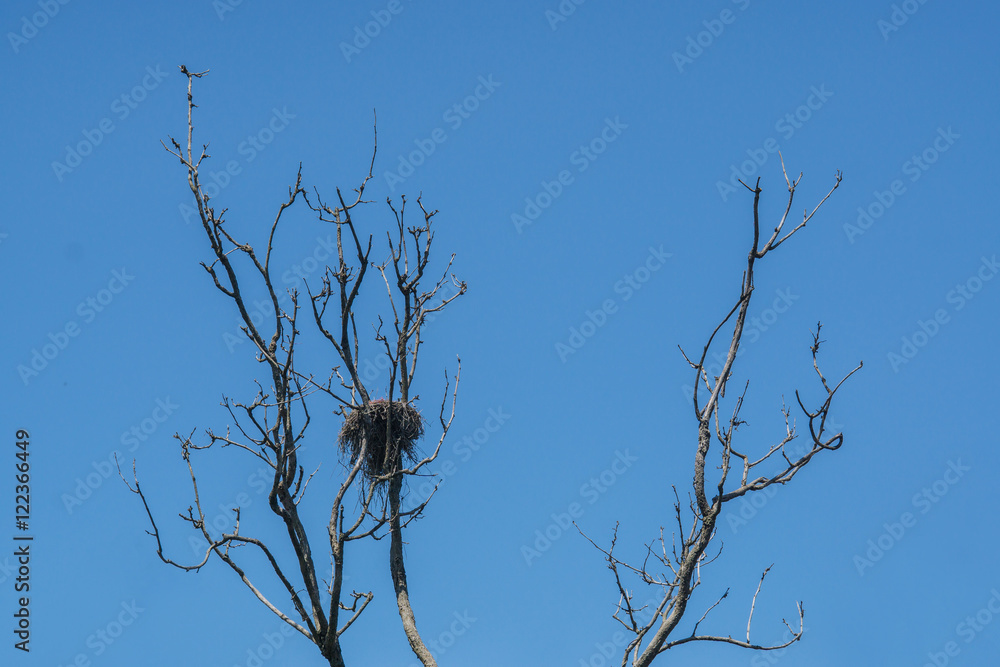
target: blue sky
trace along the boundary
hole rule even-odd
[[[220,396],[248,397],[261,370],[237,335],[237,314],[198,266],[211,252],[192,216],[184,169],[158,143],[185,130],[185,80],[176,66],[212,72],[197,83],[196,141],[209,142],[218,202],[239,234],[259,244],[301,161],[304,183],[326,193],[356,187],[368,167],[375,111],[379,145],[370,199],[420,195],[438,213],[437,262],[451,254],[470,291],[429,327],[417,390],[430,413],[439,402],[444,370],[463,358],[458,415],[439,462],[453,464],[428,512],[406,535],[412,600],[425,637],[438,643],[440,665],[599,665],[618,628],[610,616],[618,594],[599,554],[559,517],[573,508],[582,529],[603,544],[620,520],[619,549],[635,555],[671,521],[672,484],[689,489],[696,431],[685,389],[692,377],[677,348],[697,349],[736,297],[752,230],[751,199],[730,177],[761,178],[764,226],[778,220],[787,195],[776,150],[792,175],[804,172],[792,214],[819,201],[842,169],[844,182],[806,228],[758,267],[752,326],[735,371],[738,383],[751,379],[740,435],[744,449],[759,451],[781,435],[781,396],[819,398],[807,347],[817,319],[824,322],[822,363],[830,378],[865,363],[840,394],[833,415],[848,437],[842,450],[818,457],[789,486],[725,516],[723,557],[705,570],[687,627],[728,587],[730,595],[701,629],[739,635],[760,572],[773,562],[753,620],[759,641],[778,640],[799,599],[806,605],[805,640],[780,655],[759,656],[726,646],[687,645],[668,654],[663,665],[985,664],[1000,648],[1000,578],[995,573],[996,374],[999,233],[993,201],[998,135],[997,8],[988,3],[890,2],[791,3],[747,0],[694,3],[509,2],[488,6],[456,2],[266,3],[228,0],[145,3],[17,0],[3,4],[3,211],[0,217],[0,281],[4,286],[4,503],[12,516],[16,429],[31,433],[31,653],[12,649],[13,558],[0,558],[5,665],[322,665],[309,642],[281,634],[281,624],[220,564],[185,574],[159,563],[141,506],[109,469],[115,450],[135,461],[172,555],[194,560],[186,525],[175,517],[191,500],[174,434],[227,426]],[[375,602],[343,639],[349,665],[411,665],[385,566],[387,544],[376,543],[350,553],[347,586],[376,592]],[[280,544],[253,462],[229,449],[198,459],[207,506],[243,503],[246,526]],[[302,456],[321,472],[303,505],[319,542],[337,470],[333,406],[320,413]],[[279,241],[284,287],[322,253],[329,230],[302,208]],[[383,203],[366,207],[362,223],[380,237],[391,219]],[[364,295],[367,322],[385,305],[375,288]],[[553,538],[534,558],[525,554],[546,531]],[[330,357],[319,347],[310,357],[320,368]],[[2,536],[13,553],[12,519]]]

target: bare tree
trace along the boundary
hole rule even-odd
[[[763,573],[751,601],[745,633],[724,636],[699,633],[699,627],[710,611],[728,596],[728,591],[705,611],[686,635],[677,631],[693,594],[701,582],[701,567],[715,560],[721,551],[709,557],[709,551],[724,504],[746,495],[756,493],[776,484],[786,484],[820,452],[839,449],[843,442],[843,433],[830,433],[830,410],[835,395],[845,380],[862,367],[861,363],[832,387],[819,368],[820,324],[816,326],[811,345],[813,367],[826,395],[816,408],[808,409],[796,390],[797,403],[808,421],[808,444],[796,456],[787,447],[798,435],[788,407],[784,407],[785,433],[757,458],[737,449],[734,437],[742,421],[740,414],[749,381],[726,416],[720,407],[736,360],[753,291],[755,265],[805,226],[843,179],[838,171],[834,185],[812,212],[804,211],[802,221],[790,231],[783,231],[801,175],[792,182],[784,172],[789,194],[785,212],[769,236],[762,237],[759,215],[760,179],[753,188],[743,183],[753,194],[753,238],[737,301],[711,333],[700,355],[693,360],[680,350],[695,373],[694,414],[699,426],[692,489],[687,501],[688,518],[674,486],[676,531],[668,544],[662,526],[657,539],[645,545],[645,555],[640,564],[629,564],[615,555],[618,526],[607,549],[594,544],[602,552],[615,581],[620,600],[613,617],[633,635],[623,654],[621,666],[646,667],[659,655],[676,646],[697,641],[720,642],[755,650],[779,650],[800,639],[804,630],[803,604],[797,603],[798,627],[785,623],[791,635],[787,642],[766,646],[752,640],[750,630],[757,596],[770,566]],[[719,376],[710,376],[705,362],[717,336],[729,322],[732,326],[725,361]],[[656,607],[638,602],[632,582],[658,589]],[[706,464],[712,464],[718,471],[714,480],[706,478]],[[760,474],[768,466],[773,472]]]
[[[272,221],[262,255],[250,243],[234,238],[226,224],[226,209],[215,212],[198,173],[208,155],[206,144],[197,155],[193,151],[193,81],[207,74],[181,68],[188,81],[187,147],[172,138],[165,148],[183,164],[214,259],[202,264],[215,286],[239,311],[243,331],[268,377],[248,403],[223,397],[232,424],[222,433],[207,429],[205,444],[196,444],[192,435],[175,435],[192,484],[193,503],[180,517],[208,543],[201,561],[185,564],[166,556],[161,533],[134,469],[130,489],[142,499],[160,560],[181,570],[197,571],[215,556],[230,568],[262,604],[312,642],[332,667],[345,665],[340,639],[374,599],[373,591],[343,591],[347,546],[357,540],[390,538],[389,568],[405,635],[414,653],[427,666],[437,665],[418,632],[409,595],[402,546],[402,529],[422,514],[430,498],[404,512],[401,501],[407,476],[419,475],[436,458],[454,418],[461,362],[451,380],[447,373],[438,418],[441,434],[430,453],[421,454],[415,441],[424,433],[424,419],[414,406],[413,384],[426,316],[440,310],[466,291],[466,285],[451,275],[452,255],[439,279],[426,287],[435,213],[416,200],[421,214],[416,225],[405,224],[406,199],[397,207],[387,201],[396,221],[387,234],[389,257],[381,263],[371,261],[373,235],[360,233],[353,216],[372,177],[377,141],[367,175],[347,200],[338,188],[334,204],[325,203],[317,190],[311,198],[301,185],[301,168]],[[268,497],[269,508],[283,526],[294,556],[294,564],[282,563],[272,547],[249,533],[236,506],[231,530],[216,537],[209,532],[192,458],[193,452],[214,447],[233,447],[263,462],[273,472]],[[287,290],[287,303],[274,284],[272,257],[281,216],[301,198],[322,222],[335,227],[337,246],[336,263],[326,267],[315,290],[306,285],[311,326],[336,353],[339,364],[318,374],[298,369],[294,352],[301,343],[299,291]],[[344,475],[335,494],[326,528],[331,567],[325,574],[317,564],[309,534],[298,509],[315,471],[307,477],[299,458],[311,420],[309,407],[314,399],[330,400],[345,421],[340,436]],[[355,311],[370,267],[381,275],[392,316],[391,332],[380,319],[370,339],[359,337]],[[388,399],[374,399],[359,371],[358,362],[363,343],[389,358]],[[251,546],[262,554],[287,598],[284,602],[267,598],[257,580],[243,568],[236,547]],[[253,290],[262,290],[271,307],[270,317],[256,324],[247,303]],[[443,297],[441,290],[450,281],[455,293]],[[317,441],[328,447],[333,438],[322,434]]]

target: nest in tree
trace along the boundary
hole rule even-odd
[[[387,474],[396,469],[396,461],[404,458],[413,462],[416,457],[416,442],[424,433],[423,420],[418,410],[406,402],[381,399],[370,402],[365,406],[352,410],[347,416],[339,434],[339,445],[342,453],[349,453],[352,465],[358,460],[363,445],[367,445],[360,471],[367,477],[372,478]]]

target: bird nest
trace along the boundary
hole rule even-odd
[[[349,454],[352,465],[356,463],[365,444],[365,452],[360,471],[370,479],[394,472],[398,461],[405,459],[415,461],[417,450],[416,442],[424,433],[423,419],[417,409],[405,402],[380,399],[354,409],[347,415],[339,434],[339,444],[341,452]]]

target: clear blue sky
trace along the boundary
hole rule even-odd
[[[208,141],[232,228],[258,244],[301,161],[308,186],[354,188],[367,168],[376,110],[379,148],[370,198],[420,194],[438,214],[437,260],[452,252],[470,291],[429,328],[418,388],[426,411],[438,405],[443,369],[464,362],[458,417],[440,460],[455,464],[424,519],[406,534],[412,598],[425,637],[446,644],[441,665],[602,665],[598,645],[614,641],[616,589],[596,550],[552,519],[578,503],[582,528],[603,543],[620,519],[620,549],[634,555],[671,519],[671,483],[689,489],[696,426],[684,390],[692,378],[676,347],[697,348],[736,296],[752,228],[750,195],[726,188],[734,169],[761,180],[764,225],[775,222],[786,200],[776,147],[791,173],[805,172],[792,215],[819,200],[842,169],[845,181],[807,228],[758,267],[754,335],[736,367],[737,381],[751,377],[741,447],[758,452],[781,435],[781,397],[818,397],[808,353],[810,327],[823,320],[825,370],[837,377],[864,360],[833,412],[848,436],[842,450],[818,458],[741,524],[729,516],[718,532],[726,547],[691,604],[695,619],[729,586],[730,596],[701,629],[739,635],[759,573],[773,562],[753,623],[758,640],[775,641],[804,600],[805,640],[775,660],[784,665],[924,665],[932,654],[955,665],[986,665],[1000,650],[996,528],[998,233],[995,205],[999,10],[989,3],[845,2],[561,3],[575,12],[557,21],[558,1],[483,4],[454,2],[268,3],[227,0],[149,3],[16,0],[0,9],[4,95],[0,275],[3,291],[3,554],[12,553],[14,431],[31,432],[32,638],[30,657],[12,649],[13,575],[2,571],[0,663],[19,665],[253,665],[321,665],[307,641],[283,636],[276,654],[258,650],[282,625],[218,563],[187,575],[159,563],[138,501],[107,471],[113,451],[135,459],[172,555],[191,560],[187,526],[175,517],[191,503],[185,469],[171,435],[227,425],[221,394],[247,398],[260,371],[245,344],[231,347],[237,315],[197,264],[210,256],[203,230],[185,220],[190,198],[183,169],[158,143],[185,130],[185,81],[176,66],[212,72],[197,84],[197,140]],[[376,592],[375,602],[343,640],[351,665],[410,665],[385,566],[387,543],[352,552],[347,586]],[[229,449],[200,459],[206,505],[217,508],[245,493],[245,527],[280,541],[249,460]],[[302,457],[320,472],[304,503],[319,545],[335,477],[335,420],[324,405]],[[330,231],[300,209],[280,242],[283,267],[305,266]],[[663,664],[771,665],[732,647],[687,645]],[[372,204],[363,223],[380,234],[390,220],[383,204]],[[523,549],[547,530],[557,538],[529,564]],[[50,357],[35,376],[18,370],[46,348]],[[593,335],[571,353],[562,348],[580,328]]]

